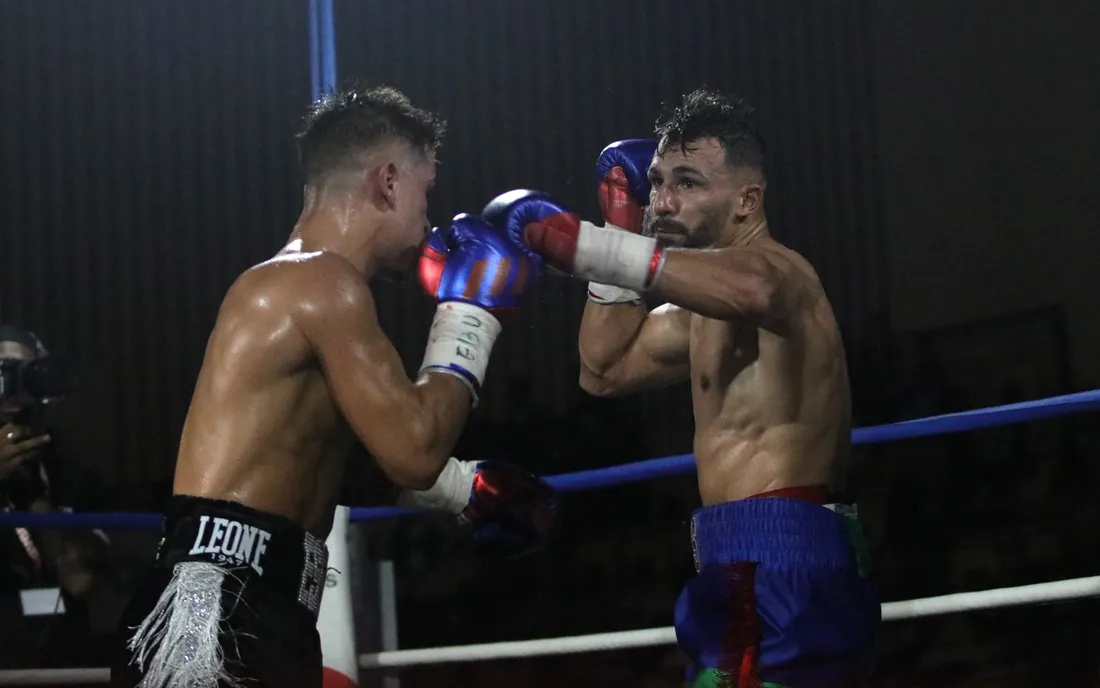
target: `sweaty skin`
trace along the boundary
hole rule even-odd
[[[762,194],[729,192],[745,185],[724,167],[721,149],[706,141],[693,152],[666,150],[656,156],[649,175],[654,183],[650,205],[659,221],[662,215],[688,226],[704,220],[714,232],[705,249],[667,248],[664,269],[650,292],[668,303],[650,312],[641,304],[587,304],[580,328],[581,386],[592,394],[608,396],[690,381],[696,427],[693,441],[703,505],[719,504],[775,489],[823,484],[835,491],[841,490],[850,455],[850,394],[845,355],[836,319],[816,273],[804,258],[770,238],[763,215]],[[698,237],[656,233],[662,244],[698,242]],[[727,213],[722,200],[728,194],[736,199]]]
[[[436,453],[437,474],[469,411],[469,392],[459,379],[448,376],[427,375],[415,386],[407,378],[399,356],[380,329],[366,282],[342,257],[328,253],[301,253],[292,249],[244,273],[227,293],[211,336],[181,438],[173,492],[238,502],[253,508],[286,516],[321,538],[328,535],[344,470],[344,461],[358,433],[383,470],[399,485],[423,489],[434,480],[431,453]],[[347,404],[347,422],[339,402]],[[396,396],[390,401],[379,399],[387,394]]]
[[[370,168],[365,185],[335,184],[332,193],[307,189],[305,208],[289,244],[275,257],[242,273],[226,294],[210,338],[182,434],[175,475],[174,493],[231,501],[287,517],[322,539],[329,533],[343,477],[345,458],[357,438],[395,486],[420,491],[431,486],[444,466],[471,410],[471,397],[463,381],[449,375],[427,374],[410,381],[396,350],[381,329],[367,280],[378,271],[405,272],[414,262],[428,230],[425,195],[434,180],[434,156],[409,168],[381,163]],[[379,205],[404,211],[389,229],[365,214]],[[362,186],[372,201],[366,211],[355,190]]]

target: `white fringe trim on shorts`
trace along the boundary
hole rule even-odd
[[[216,688],[220,680],[230,686],[240,685],[225,672],[223,651],[220,641],[220,623],[222,619],[222,585],[229,571],[214,564],[202,562],[182,562],[175,565],[172,578],[161,595],[155,607],[138,627],[128,645],[144,678],[137,688]]]

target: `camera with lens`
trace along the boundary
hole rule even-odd
[[[25,423],[38,418],[47,405],[63,398],[73,389],[75,382],[75,373],[70,361],[65,356],[58,354],[50,354],[29,360],[14,358],[0,358],[0,405],[19,408],[15,421]]]
[[[18,509],[26,509],[35,500],[49,493],[46,463],[52,462],[56,452],[52,444],[18,451],[19,443],[50,435],[46,421],[46,409],[69,394],[75,387],[75,369],[67,357],[49,353],[33,333],[10,325],[0,325],[0,425],[8,429],[7,442],[4,449],[9,459],[27,451],[34,453],[29,460],[13,467],[9,465],[0,475],[0,502]]]

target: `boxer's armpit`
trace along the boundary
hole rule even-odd
[[[416,383],[409,379],[396,349],[381,329],[370,290],[359,275],[326,274],[309,286],[310,309],[296,320],[317,356],[336,404],[353,431],[390,479],[403,488],[423,489],[433,483],[447,460],[468,416],[471,402],[468,389],[460,380],[440,375],[427,376]]]

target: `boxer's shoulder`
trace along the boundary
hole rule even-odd
[[[748,246],[748,250],[754,251],[787,277],[796,280],[801,284],[810,285],[819,285],[820,281],[817,273],[808,259],[796,250],[774,240]]]
[[[261,304],[266,308],[314,314],[330,314],[335,311],[350,308],[358,311],[365,307],[373,309],[373,298],[368,284],[361,273],[344,257],[331,252],[318,251],[281,255],[252,267],[241,274],[232,286],[226,300],[244,301]]]
[[[304,251],[279,254],[246,270],[241,276],[240,280],[271,281],[280,284],[294,285],[300,282],[310,281],[355,278],[362,282],[362,274],[342,255],[328,251]]]
[[[741,261],[749,257],[762,275],[770,275],[769,280],[776,298],[775,306],[779,313],[785,314],[784,319],[812,311],[825,295],[819,276],[810,262],[797,251],[772,239],[765,240],[735,249]]]

